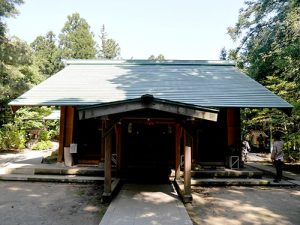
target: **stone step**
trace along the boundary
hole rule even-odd
[[[102,168],[94,168],[96,169],[90,168],[36,168],[34,172],[34,174],[41,175],[68,175],[87,176],[98,176],[103,177],[104,175],[104,169]]]
[[[4,175],[0,175],[0,180],[7,181],[21,181],[40,182],[52,182],[71,183],[95,183],[104,182],[104,177],[81,176],[71,175],[36,175],[16,174],[6,174]]]
[[[263,172],[261,171],[256,171],[232,170],[203,170],[197,171],[193,170],[195,171],[191,171],[191,176],[194,178],[262,178],[263,174]]]
[[[191,181],[191,185],[194,186],[295,186],[296,184],[292,182],[285,180],[283,180],[279,183],[277,183],[273,182],[273,179],[257,179],[253,178],[245,179],[241,179],[237,178],[233,179],[215,178],[216,179],[210,178],[208,179],[192,179]]]
[[[18,164],[19,165],[15,164],[14,165],[5,167],[4,168],[0,168],[0,175],[9,174],[14,174],[35,175],[69,175],[86,176],[90,176],[103,177],[104,175],[104,169],[100,167],[61,167],[55,166],[41,165],[39,166],[27,164],[26,165]]]
[[[104,177],[94,176],[70,175],[49,175],[34,174],[36,175],[30,174],[0,174],[0,180],[7,181],[18,181],[41,182],[52,182],[75,183],[100,183],[104,181]],[[283,180],[279,183],[274,183],[272,179],[257,179],[253,178],[245,179],[237,178],[233,179],[223,178],[213,178],[199,179],[192,178],[191,183],[192,186],[292,186],[299,185],[299,183],[295,183],[295,181],[291,180]]]

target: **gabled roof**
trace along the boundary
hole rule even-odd
[[[37,105],[53,105],[57,106],[66,105],[89,105],[134,99],[139,98],[143,95],[148,94],[152,95],[156,98],[177,102],[190,105],[206,107],[230,107],[271,108],[291,108],[292,106],[284,100],[277,96],[260,84],[238,70],[232,62],[218,61],[211,61],[169,60],[160,62],[144,60],[130,60],[112,61],[90,60],[73,60],[67,62],[67,66],[59,72],[11,102],[9,104],[14,106]]]
[[[105,116],[121,113],[139,110],[145,109],[149,109],[176,114],[178,115],[190,117],[212,121],[217,121],[218,114],[219,110],[209,108],[199,107],[191,107],[187,105],[177,102],[170,101],[159,99],[147,94],[142,96],[140,98],[115,102],[111,103],[105,103],[89,106],[82,106],[77,108],[79,115],[79,119],[87,119]]]

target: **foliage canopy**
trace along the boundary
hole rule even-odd
[[[229,54],[231,58],[237,61],[239,67],[250,76],[268,87],[270,90],[279,95],[295,106],[290,117],[277,110],[272,110],[255,111],[244,110],[244,116],[245,120],[252,121],[248,125],[254,126],[261,125],[261,121],[269,121],[273,128],[282,131],[286,134],[287,142],[290,142],[290,137],[293,136],[294,144],[296,139],[300,141],[299,129],[300,117],[300,25],[300,0],[250,0],[245,2],[245,7],[240,10],[238,21],[234,26],[229,28],[228,32],[232,39],[236,41],[240,41],[240,46]]]
[[[65,23],[60,35],[59,36],[59,47],[62,52],[62,57],[68,59],[92,59],[96,57],[96,44],[94,40],[93,35],[90,30],[90,26],[85,19],[81,18],[79,13],[75,13],[67,17],[67,22]]]
[[[19,5],[23,3],[23,0],[1,0],[0,3],[0,44],[5,41],[6,25],[4,21],[4,18],[7,18],[12,17],[18,14],[18,12],[16,8],[16,5]]]
[[[105,30],[105,26],[103,25],[101,30],[101,34],[100,37],[101,41],[100,58],[109,59],[113,59],[120,55],[120,48],[118,43],[113,39],[106,37],[108,36],[106,31]]]
[[[48,77],[59,71],[59,70],[63,68],[63,65],[61,61],[61,53],[58,48],[56,42],[56,38],[55,34],[51,31],[50,31],[44,36],[39,36],[32,42],[30,46],[31,46],[34,52],[36,63],[39,68],[39,71],[46,77]]]
[[[16,6],[24,2],[21,0],[0,0],[0,101],[0,149],[23,148],[27,145],[31,138],[29,134],[31,130],[39,130],[40,142],[34,148],[39,149],[49,145],[49,139],[57,138],[59,124],[55,121],[50,121],[44,122],[42,118],[50,113],[51,109],[46,107],[36,108],[20,108],[14,116],[8,106],[9,101],[17,97],[46,78],[57,72],[63,67],[62,58],[71,59],[90,59],[96,57],[96,44],[89,25],[86,20],[80,17],[79,13],[75,13],[67,17],[67,20],[58,39],[54,33],[50,31],[44,36],[38,36],[30,45],[16,37],[7,37],[6,33],[6,26],[3,19],[17,14]],[[114,58],[120,54],[120,46],[112,39],[108,39],[103,25],[102,34],[102,49],[103,57],[109,59]]]

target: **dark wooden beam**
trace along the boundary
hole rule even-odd
[[[144,109],[151,109],[171,113],[190,117],[207,120],[213,121],[217,121],[218,116],[218,112],[211,111],[207,111],[200,109],[186,107],[179,105],[167,103],[159,102],[154,102],[150,104],[144,104],[141,102],[130,102],[126,103],[122,103],[118,104],[101,106],[93,108],[83,109],[79,110],[79,119],[86,119],[105,116],[120,113],[139,110]]]
[[[111,195],[112,188],[111,184],[112,180],[112,170],[111,163],[112,145],[112,132],[109,132],[105,137],[105,152],[104,171],[105,178],[104,183],[104,195],[109,196]],[[108,124],[106,120],[105,127],[106,130],[108,128]]]
[[[66,106],[65,111],[65,140],[64,147],[70,147],[70,145],[73,141],[73,134],[74,122],[74,118],[75,108],[72,106]]]
[[[13,113],[16,113],[17,110],[21,108],[21,106],[12,106],[14,105],[10,106]]]
[[[193,141],[193,145],[192,160],[192,165],[194,161],[195,163],[199,161],[199,135],[200,130],[198,129],[196,129],[196,131],[194,135]]]
[[[116,168],[116,173],[118,177],[120,175],[121,167],[121,159],[122,151],[121,153],[122,144],[121,146],[122,140],[122,131],[121,126],[117,124],[118,125],[115,125],[116,142],[116,156],[117,154],[116,159],[117,163]]]
[[[101,142],[101,146],[100,161],[103,162],[104,162],[105,158],[104,160],[105,154],[105,140],[104,131],[106,126],[105,122],[106,124],[106,120],[101,120],[101,138],[100,136]]]
[[[227,142],[228,146],[233,146],[237,147],[240,143],[240,136],[241,132],[240,127],[240,109],[238,108],[228,108],[227,111]]]
[[[60,125],[59,142],[58,155],[58,159],[57,157],[58,162],[62,162],[63,160],[64,149],[65,131],[65,120],[66,110],[66,106],[61,106],[60,109]]]
[[[192,201],[191,188],[191,163],[192,145],[192,138],[185,130],[184,133],[184,174],[184,196],[183,196],[185,200],[183,201],[187,202]]]
[[[182,131],[182,127],[178,124],[176,124],[175,127],[175,159],[175,179],[178,180],[180,179],[180,152],[181,144],[180,146],[181,141]]]

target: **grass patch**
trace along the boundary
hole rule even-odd
[[[51,149],[53,147],[53,143],[50,141],[41,141],[39,142],[38,142],[32,146],[32,150],[44,150]]]

